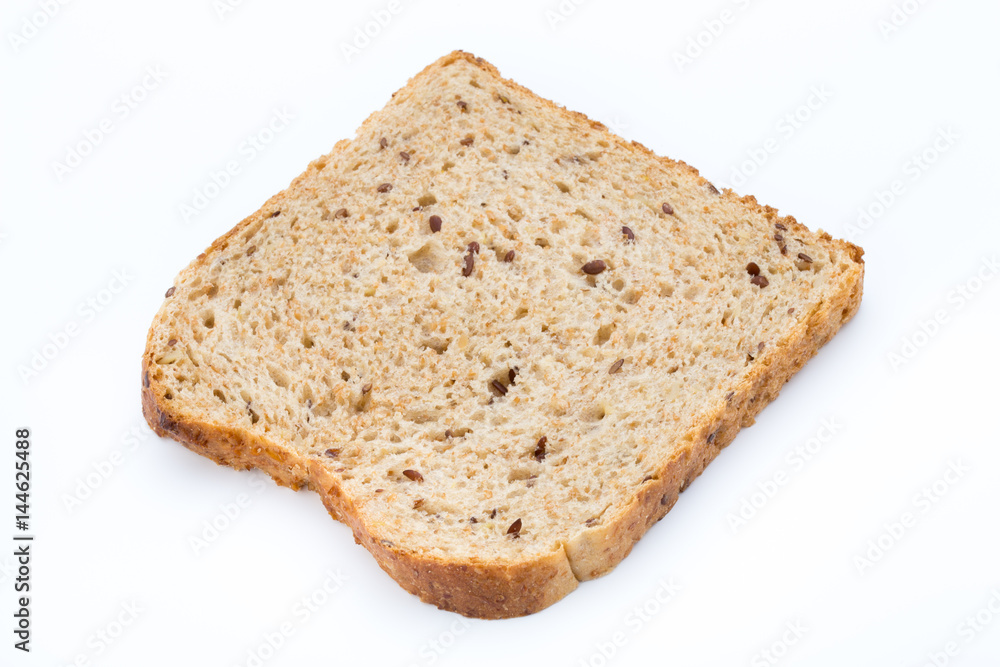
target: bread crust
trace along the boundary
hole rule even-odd
[[[521,616],[542,610],[568,594],[582,581],[606,574],[625,558],[642,535],[671,509],[679,495],[734,438],[741,428],[753,424],[756,415],[777,396],[782,386],[858,311],[862,297],[864,266],[861,248],[821,233],[819,241],[850,256],[852,265],[838,276],[839,283],[831,298],[817,305],[786,337],[769,346],[757,359],[745,382],[690,429],[672,456],[636,490],[634,498],[617,515],[581,532],[550,552],[515,562],[451,560],[423,553],[392,542],[363,521],[360,511],[323,464],[247,431],[221,427],[175,411],[150,372],[154,354],[152,344],[156,322],[150,330],[142,363],[142,411],[147,422],[159,436],[168,436],[217,463],[241,470],[255,468],[268,473],[277,483],[296,489],[304,487],[317,491],[331,516],[351,527],[355,540],[373,554],[380,566],[405,589],[440,608],[473,617],[493,619]],[[463,59],[560,115],[574,118],[605,134],[605,138],[648,159],[687,169],[705,185],[711,185],[690,166],[653,153],[639,143],[628,142],[607,131],[604,125],[538,96],[515,82],[501,78],[495,66],[466,52],[455,51],[427,67],[398,92],[405,93],[428,72]],[[267,217],[304,184],[313,164],[283,192],[269,199],[262,208],[215,241],[194,263],[196,267],[248,226]],[[719,197],[752,210],[791,229],[805,229],[792,217],[778,217],[776,210],[726,190]],[[349,144],[343,140],[334,147],[333,154]]]

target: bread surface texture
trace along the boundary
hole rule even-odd
[[[785,382],[856,312],[861,300],[864,267],[861,248],[813,231],[750,198],[718,190],[691,168],[613,135],[604,126],[538,97],[472,55],[457,51],[428,66],[364,122],[354,139],[340,142],[264,206],[221,237],[177,276],[151,326],[142,363],[142,407],[152,429],[223,465],[264,470],[282,485],[315,490],[327,508],[404,588],[438,607],[474,617],[503,618],[535,613],[616,566],[713,458],[776,396]]]

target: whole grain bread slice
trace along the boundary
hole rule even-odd
[[[340,142],[264,206],[220,238],[178,275],[149,331],[142,372],[142,408],[151,428],[222,464],[265,470],[280,484],[317,491],[327,508],[405,589],[444,609],[487,619],[530,614],[558,601],[578,584],[610,571],[710,462],[858,308],[862,296],[862,249],[811,230],[752,199],[717,189],[684,163],[666,159],[501,77],[492,64],[457,51],[428,66],[362,125],[354,139]]]

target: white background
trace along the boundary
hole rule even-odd
[[[251,665],[263,645],[264,665],[767,665],[766,649],[780,655],[777,665],[925,665],[1000,665],[1000,451],[997,425],[1000,282],[988,261],[1000,257],[996,191],[1000,137],[998,3],[986,1],[907,2],[894,27],[891,0],[654,2],[597,0],[557,3],[402,0],[390,22],[348,59],[343,49],[388,2],[245,1],[222,15],[213,0],[151,3],[105,0],[62,3],[48,19],[40,1],[6,0],[1,11],[0,308],[3,317],[0,374],[0,541],[13,545],[13,429],[32,428],[32,654],[13,651],[13,546],[0,546],[0,665]],[[505,621],[467,621],[421,602],[398,587],[310,492],[294,493],[252,473],[236,473],[151,434],[139,413],[139,368],[147,327],[178,270],[345,136],[421,68],[456,47],[484,56],[509,77],[723,183],[866,249],[866,289],[861,311],[683,496],[615,571],[535,616]],[[230,159],[241,171],[187,222],[180,212]],[[276,109],[295,116],[251,161],[240,145],[267,126]],[[243,494],[244,508],[208,546],[196,553],[190,542]],[[112,130],[68,173],[57,166],[106,118]],[[330,570],[345,580],[307,619],[294,606],[321,588]],[[822,434],[824,419],[837,429],[802,466],[794,452]],[[275,652],[265,642],[287,620],[292,631]],[[745,525],[731,525],[744,500],[758,505]],[[668,603],[655,601],[662,580],[681,587]],[[782,473],[788,476],[770,497],[754,495]],[[137,92],[150,66],[165,74]],[[888,532],[909,512],[914,525]],[[21,377],[41,353],[37,375]]]

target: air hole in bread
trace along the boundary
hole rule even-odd
[[[432,408],[418,408],[407,411],[405,419],[415,424],[423,424],[433,422],[435,422],[440,416],[438,411]]]
[[[357,412],[364,412],[371,406],[371,391],[357,390],[351,404],[353,409]]]
[[[444,354],[449,347],[450,341],[442,338],[432,337],[423,339],[420,344],[424,348],[433,350],[438,354]]]
[[[286,269],[283,275],[279,276],[273,278],[271,284],[271,289],[272,293],[277,294],[281,288],[286,284],[288,279],[290,275],[290,270]]]
[[[332,399],[328,398],[315,403],[312,408],[312,413],[317,417],[325,418],[330,416],[336,411],[336,406]]]
[[[512,469],[507,478],[507,482],[510,483],[528,480],[534,474],[533,469],[527,466],[522,466]]]
[[[243,238],[246,242],[252,237],[260,230],[263,225],[263,221],[257,221],[249,226],[243,234]]]
[[[275,385],[281,388],[288,388],[290,381],[288,373],[284,369],[268,364],[268,371],[271,378]]]
[[[697,301],[701,295],[702,290],[702,286],[699,282],[699,284],[689,285],[685,290],[683,295],[685,299],[692,301]]]
[[[408,258],[411,264],[421,273],[433,273],[442,271],[447,260],[445,256],[445,251],[437,242],[432,241],[425,244],[415,251],[409,254]]]
[[[194,289],[189,293],[188,298],[191,301],[207,296],[207,297],[211,298],[217,295],[218,291],[218,285],[211,283],[201,287],[198,289]],[[192,288],[201,285],[201,277],[191,283]]]
[[[581,416],[584,421],[596,422],[604,419],[607,413],[604,404],[598,403],[585,410]]]
[[[600,346],[604,345],[610,339],[614,329],[614,324],[603,324],[598,330],[594,338],[594,344]]]
[[[161,355],[155,356],[154,361],[156,364],[169,365],[175,364],[183,358],[183,356],[178,350],[169,350]]]

